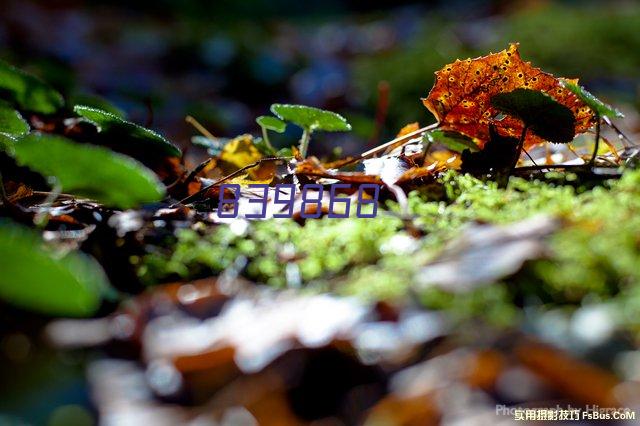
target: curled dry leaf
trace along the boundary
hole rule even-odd
[[[423,98],[423,103],[438,120],[442,129],[456,131],[475,139],[481,147],[489,140],[489,126],[494,125],[501,136],[520,137],[524,125],[518,118],[501,116],[496,108],[491,105],[491,98],[495,95],[521,88],[539,91],[551,96],[554,100],[570,109],[575,118],[575,134],[586,132],[593,123],[594,115],[591,109],[572,92],[564,87],[559,79],[550,74],[532,66],[530,62],[523,61],[518,52],[518,44],[511,44],[506,50],[475,59],[457,60],[436,72],[436,81],[427,98]],[[531,132],[526,137],[524,144],[525,148],[545,141]]]

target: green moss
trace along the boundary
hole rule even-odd
[[[480,317],[494,324],[508,324],[519,317],[518,308],[532,300],[542,304],[577,305],[585,298],[603,300],[616,304],[631,328],[640,308],[640,171],[629,171],[618,181],[605,181],[594,185],[574,175],[547,174],[544,178],[530,181],[512,177],[507,188],[502,189],[494,182],[448,172],[438,180],[440,190],[409,193],[409,209],[414,218],[414,224],[423,230],[424,237],[415,240],[404,231],[402,221],[383,211],[374,219],[331,219],[309,220],[302,226],[291,220],[258,221],[248,224],[245,232],[233,232],[238,227],[218,226],[204,232],[180,231],[177,235],[177,243],[164,251],[147,255],[140,270],[141,277],[150,284],[178,277],[186,278],[219,273],[232,265],[241,256],[248,261],[241,273],[252,280],[278,287],[301,285],[310,291],[329,291],[370,300],[417,300],[428,308],[446,310],[453,319]],[[562,226],[549,240],[549,258],[528,263],[523,271],[501,283],[491,283],[466,293],[452,293],[439,289],[418,287],[414,281],[420,267],[435,257],[446,243],[460,234],[462,227],[471,222],[509,224],[538,214],[546,214],[561,218]]]

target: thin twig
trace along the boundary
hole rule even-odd
[[[179,201],[170,207],[175,207],[179,204],[189,204],[210,189],[232,178],[237,176],[243,172],[247,170],[257,166],[264,162],[268,161],[272,161],[287,160],[293,157],[271,157],[267,158],[263,158],[253,163],[243,167],[237,170],[213,183],[201,189],[195,193]]]
[[[537,164],[530,154],[529,154],[527,150],[523,149],[523,150],[527,156],[533,164],[533,165],[537,166]]]
[[[605,116],[606,117],[603,117],[604,122],[614,130],[625,147],[629,146],[625,143],[625,139],[631,146],[635,146],[634,142],[632,141],[611,121],[609,117]]]
[[[358,159],[367,158],[380,152],[392,146],[401,144],[404,142],[406,142],[416,136],[424,133],[427,131],[437,128],[438,123],[434,123],[436,124],[429,125],[394,139],[365,152],[360,155]]]
[[[621,158],[616,148],[606,137],[602,136],[600,138],[603,143],[608,146],[609,151],[616,159],[616,161],[620,162]]]
[[[202,171],[214,158],[208,158],[193,169],[184,179],[181,177],[166,187],[169,189],[174,187],[179,184],[187,184],[195,179],[196,175]]]
[[[426,132],[433,129],[437,128],[438,124],[436,122],[435,124],[429,125],[394,139],[356,156],[349,161],[342,164],[342,167],[362,160],[372,156],[392,146],[400,145],[399,146],[407,143],[418,135],[422,135]]]
[[[185,116],[185,121],[190,124],[195,128],[204,136],[212,140],[216,140],[216,137],[212,134],[202,125],[193,117],[189,115]]]
[[[578,169],[576,168],[584,169],[588,169],[588,163],[582,164],[554,164],[550,165],[532,166],[523,166],[514,168],[514,172],[525,171],[535,170],[556,169]]]

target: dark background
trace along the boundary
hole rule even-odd
[[[303,103],[340,112],[352,122],[355,131],[348,135],[332,135],[328,143],[352,152],[391,136],[407,122],[429,123],[433,119],[418,99],[426,96],[433,82],[433,72],[456,58],[475,56],[505,48],[509,42],[521,42],[521,55],[543,69],[567,77],[581,77],[582,82],[604,99],[637,106],[640,68],[640,4],[636,2],[558,1],[442,1],[438,2],[382,1],[311,1],[277,0],[219,1],[43,1],[3,0],[0,16],[0,56],[44,77],[74,101],[81,102],[85,94],[100,95],[128,113],[131,119],[154,128],[184,146],[195,131],[183,122],[186,114],[194,115],[217,136],[231,137],[244,132],[257,132],[254,117],[267,113],[271,102]],[[376,110],[388,95],[388,106],[375,122]],[[280,143],[291,142],[296,135],[293,129]]]

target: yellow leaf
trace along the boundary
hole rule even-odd
[[[232,173],[242,168],[255,163],[263,158],[263,156],[253,142],[253,137],[247,134],[236,137],[225,145],[219,157],[219,166],[225,175]],[[253,183],[271,183],[277,167],[273,161],[267,161],[247,170],[249,178],[246,182]]]

